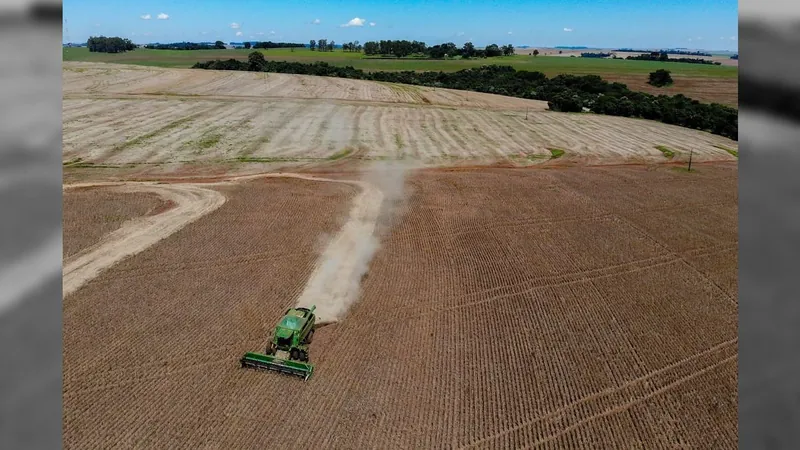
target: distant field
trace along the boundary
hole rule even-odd
[[[333,65],[348,65],[368,71],[398,71],[403,70],[426,71],[453,71],[490,64],[510,65],[520,70],[540,71],[550,76],[566,73],[574,74],[623,75],[645,75],[660,68],[666,68],[676,76],[713,78],[738,79],[738,67],[643,61],[620,60],[518,55],[486,59],[456,60],[382,59],[365,57],[361,54],[340,51],[328,52],[313,52],[307,49],[271,49],[262,52],[268,60],[278,60],[304,62],[325,61]],[[217,59],[232,59],[246,60],[251,50],[197,50],[191,51],[138,49],[131,52],[119,54],[91,53],[85,48],[64,48],[63,53],[64,61],[112,62],[164,67],[191,67],[195,62]]]

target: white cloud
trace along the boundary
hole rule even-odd
[[[238,31],[234,34],[238,37],[238,36],[242,36],[244,34],[240,31]]]
[[[738,39],[737,38],[736,36],[732,36],[731,35],[730,40],[734,41]]]
[[[572,32],[573,30],[572,28],[568,28],[567,27],[563,28],[563,31],[566,32]]]
[[[320,19],[316,19],[312,21],[312,24],[319,24],[321,23]]]
[[[508,31],[507,33],[508,35],[512,35],[514,33],[512,31]]]
[[[257,32],[256,35],[261,36],[265,34],[264,32]]]
[[[157,17],[157,19],[161,20],[165,20],[169,19],[169,15],[168,15],[164,13],[160,13]]]
[[[460,37],[465,35],[465,33],[463,32],[458,32],[457,35],[458,36]]]
[[[270,30],[270,35],[275,35],[276,33],[273,29],[271,32]]]
[[[360,19],[362,18],[355,17],[347,23],[340,26],[343,27],[355,27],[353,26],[361,27],[365,24],[365,19]]]
[[[144,20],[149,20],[151,19],[151,15],[150,14],[146,14],[139,17]]]
[[[701,40],[704,38],[700,37],[697,37],[696,40]]]
[[[201,33],[202,35],[206,35],[209,33],[206,31],[202,31]]]
[[[235,29],[239,29],[240,27],[241,26],[237,23],[235,22],[230,24],[230,28]]]
[[[372,27],[376,26],[376,23],[375,22],[371,22],[368,24]]]

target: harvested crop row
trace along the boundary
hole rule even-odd
[[[557,170],[428,171],[411,177],[407,202],[393,229],[384,230],[382,245],[363,280],[361,297],[342,322],[318,329],[311,351],[316,374],[306,383],[278,375],[239,369],[236,359],[245,351],[261,349],[273,324],[301,292],[322,246],[316,237],[339,229],[355,190],[345,185],[267,179],[228,188],[229,201],[220,209],[105,274],[65,300],[64,402],[66,447],[122,445],[267,446],[276,440],[302,447],[360,448],[369,446],[414,448],[526,446],[536,442],[551,446],[590,441],[598,447],[657,447],[679,442],[690,447],[732,447],[735,440],[736,410],[736,307],[712,281],[735,275],[735,261],[718,259],[716,265],[693,266],[695,259],[738,245],[735,237],[723,231],[736,221],[736,171],[725,165],[705,165],[696,173],[616,167]],[[638,215],[668,209],[686,223],[666,240],[631,219]],[[691,239],[695,224],[710,239],[688,249],[678,243]],[[698,217],[697,210],[716,212],[717,227],[709,230]],[[303,416],[304,433],[286,427],[281,418]],[[641,188],[648,185],[665,185],[657,197]],[[292,396],[274,395],[291,388]],[[679,207],[685,195],[693,202]],[[579,238],[591,230],[593,238]]]
[[[157,212],[161,208],[169,206],[158,195],[149,193],[132,193],[114,192],[102,189],[67,191],[63,193],[63,254],[65,260],[98,242],[102,236],[117,229],[128,220]]]
[[[693,161],[736,159],[720,147],[739,148],[728,139],[697,131],[648,121],[606,116],[565,114],[550,112],[530,112],[526,121],[521,113],[443,109],[431,107],[360,105],[324,101],[304,102],[291,101],[231,102],[200,100],[107,100],[65,100],[65,105],[81,102],[64,112],[64,151],[66,159],[79,158],[86,162],[114,164],[137,163],[195,162],[246,159],[268,161],[320,160],[354,152],[369,159],[414,159],[430,164],[440,164],[460,159],[482,162],[509,160],[526,164],[550,159],[552,147],[566,151],[562,158],[583,160],[589,163],[666,161],[657,146],[664,145],[678,152],[671,161],[686,161],[693,150]]]
[[[133,258],[121,262],[64,300],[64,379],[65,443],[66,447],[105,446],[120,442],[137,442],[153,432],[160,437],[165,433],[197,433],[197,420],[214,416],[213,411],[228,404],[219,401],[242,375],[235,364],[237,355],[249,350],[258,350],[265,342],[270,321],[292,303],[304,285],[320,250],[320,236],[337,230],[356,188],[346,185],[295,180],[268,179],[224,188],[231,199],[221,208]],[[185,422],[195,422],[191,428],[183,428]]]
[[[68,62],[64,64],[63,83],[65,95],[93,93],[100,94],[159,94],[196,96],[267,97],[297,99],[330,99],[398,103],[427,104],[450,106],[467,106],[484,109],[542,110],[546,108],[546,102],[507,97],[482,93],[372,82],[366,81],[288,74],[237,72],[163,68],[110,64]]]

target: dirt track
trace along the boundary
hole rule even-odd
[[[87,184],[66,185],[64,189],[101,186],[114,186],[122,192],[153,192],[176,204],[174,208],[154,216],[134,219],[124,224],[118,229],[103,237],[100,242],[80,252],[64,262],[63,275],[63,296],[66,297],[97,276],[105,269],[125,258],[135,255],[194,221],[216,209],[225,202],[225,196],[214,190],[191,185],[128,184],[122,185],[111,183],[91,183]]]

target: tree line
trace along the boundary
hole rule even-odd
[[[635,56],[628,56],[626,60],[641,60],[650,61],[671,62],[713,65],[721,65],[721,63],[717,61],[713,61],[700,58],[669,58],[667,53],[663,52],[653,52],[648,54],[643,54]]]
[[[212,44],[203,43],[185,42],[179,42],[178,43],[160,44],[162,43],[151,44],[147,44],[143,47],[149,49],[164,50],[207,50],[211,49],[220,48]],[[224,43],[221,48],[225,48]]]
[[[596,53],[592,52],[584,52],[586,53],[581,53],[581,57],[586,58],[607,58],[611,56],[613,55],[610,53],[606,53],[600,52]]]
[[[511,45],[499,46],[495,44],[491,44],[482,49],[478,49],[469,41],[459,48],[452,42],[430,46],[423,42],[403,40],[382,40],[366,42],[363,46],[364,55],[371,56],[395,57],[400,58],[412,56],[434,59],[440,59],[459,56],[464,59],[475,57],[480,58],[513,55],[515,48]]]
[[[703,56],[709,57],[713,56],[709,53],[698,51],[674,50],[668,50],[662,49],[654,53],[666,53],[682,55],[695,56]],[[645,50],[623,49],[618,49],[614,51],[621,52],[644,53],[652,53],[652,50]]]
[[[110,37],[101,36],[97,37],[89,37],[87,41],[87,46],[90,52],[118,53],[136,49],[136,45],[128,39],[124,39],[119,37]]]
[[[254,42],[256,43],[249,42],[245,42],[245,46],[249,43],[251,44],[253,49],[264,49],[287,48],[303,48],[306,46],[300,43],[296,43],[276,42],[267,41],[263,42]]]
[[[517,70],[510,66],[491,65],[451,72],[432,71],[368,72],[348,66],[333,66],[324,62],[306,63],[279,61],[266,61],[263,54],[253,51],[246,62],[234,59],[199,62],[191,67],[199,69],[256,71],[323,76],[388,82],[482,92],[547,101],[551,111],[580,112],[586,109],[594,113],[618,116],[643,118],[706,131],[733,139],[738,140],[738,110],[724,105],[702,103],[679,94],[674,96],[656,95],[632,91],[624,84],[616,82],[611,83],[595,75],[560,75],[550,78],[540,72]]]
[[[329,44],[326,39],[320,39],[319,41],[311,40],[308,47],[312,50],[332,52],[335,47],[335,41],[331,40]]]

